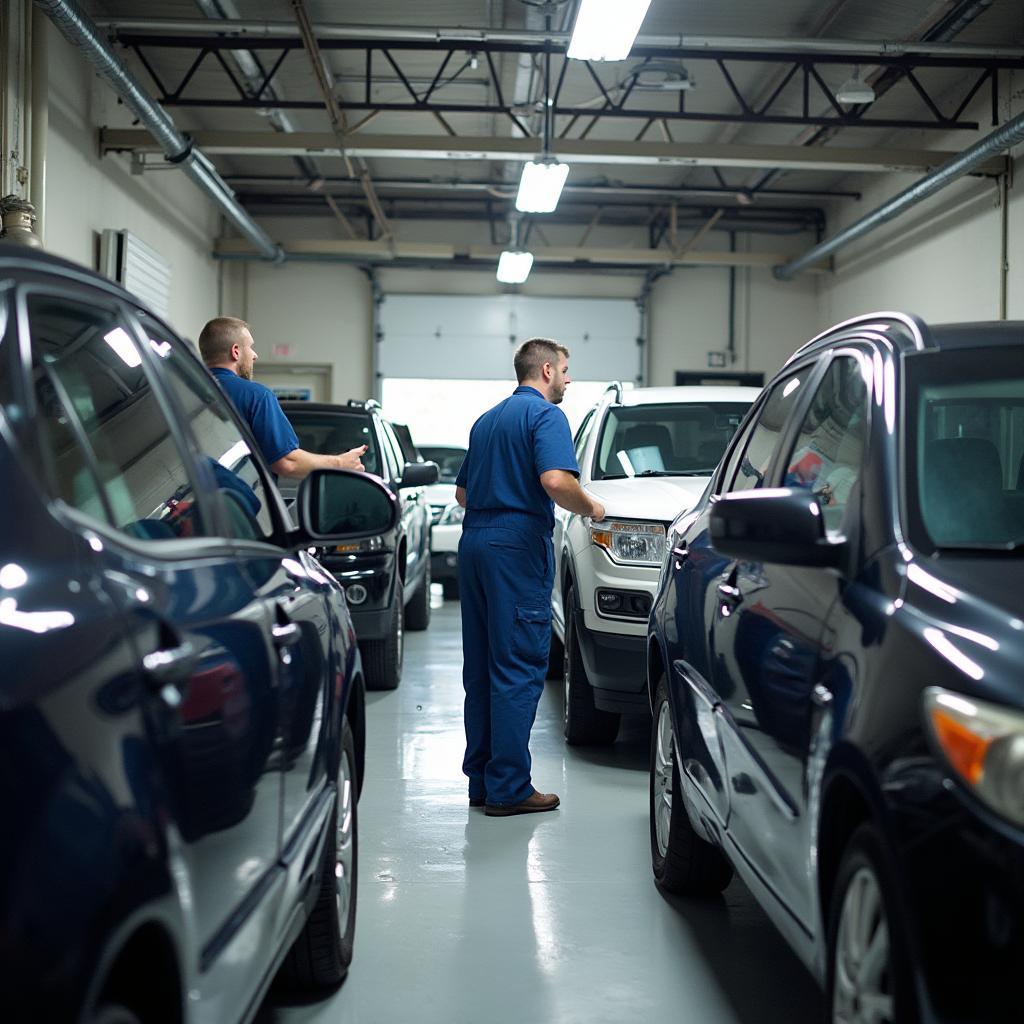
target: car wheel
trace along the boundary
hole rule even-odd
[[[337,782],[337,798],[331,817],[319,874],[319,891],[311,913],[283,964],[283,979],[292,986],[306,990],[338,985],[344,978],[352,961],[356,916],[358,851],[356,758],[353,734],[346,718],[344,725],[341,754]]]
[[[443,594],[446,600],[459,600],[459,587],[458,580],[453,578],[443,580]]]
[[[665,892],[688,895],[709,895],[722,891],[729,883],[734,873],[731,865],[720,849],[697,834],[690,823],[685,806],[676,762],[674,732],[666,678],[662,675],[657,684],[653,712],[650,752],[650,837],[653,872],[657,886]]]
[[[564,702],[563,709],[563,731],[567,742],[572,745],[591,745],[608,744],[614,741],[618,733],[620,721],[620,715],[595,708],[593,693],[583,662],[575,627],[574,605],[574,589],[569,587],[565,601],[566,617],[563,668]]]
[[[564,671],[564,664],[565,650],[564,645],[552,628],[549,652],[549,660],[546,679],[562,679]]]
[[[381,639],[361,641],[360,648],[367,690],[392,690],[397,688],[401,679],[404,651],[404,618],[400,583],[396,583],[396,591],[394,595],[391,613],[391,624],[387,636]]]
[[[863,824],[854,834],[843,856],[829,909],[828,962],[826,995],[827,1019],[834,1024],[913,1024],[919,1020],[902,927],[893,896],[894,890],[880,840],[871,824]]]
[[[425,567],[422,580],[414,595],[408,604],[406,615],[406,625],[409,630],[419,631],[428,629],[431,616],[431,585],[432,579],[429,555],[425,560]]]

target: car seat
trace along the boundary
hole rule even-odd
[[[933,440],[927,444],[921,473],[924,485],[921,491],[924,503],[923,516],[931,537],[939,544],[972,543],[991,543],[1009,540],[1013,533],[1013,525],[1004,500],[1002,468],[998,452],[991,440],[974,437],[959,437]]]
[[[663,424],[651,423],[633,425],[623,431],[615,446],[615,451],[623,450],[627,452],[639,448],[655,447],[659,452],[663,468],[671,468],[674,460],[674,453],[670,430]]]

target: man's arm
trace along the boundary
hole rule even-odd
[[[564,470],[548,470],[540,475],[541,485],[552,500],[561,507],[571,512],[598,520],[605,518],[605,508],[601,503],[589,497],[583,490],[574,474]]]
[[[368,448],[365,444],[347,452],[335,455],[310,453],[298,447],[272,464],[270,468],[277,475],[293,479],[302,479],[315,469],[342,469],[360,471],[364,469],[361,458]]]
[[[455,495],[457,503],[464,508],[466,508],[466,488],[457,486],[456,489]]]

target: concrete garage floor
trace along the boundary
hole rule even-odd
[[[554,812],[500,819],[468,807],[465,780],[460,771],[462,749],[461,632],[458,603],[436,606],[429,632],[408,634],[403,681],[397,692],[369,694],[367,778],[359,808],[359,895],[355,958],[346,983],[321,1002],[297,1005],[273,994],[259,1013],[258,1024],[583,1024],[670,1021],[717,1024],[801,1024],[818,1020],[821,1002],[816,986],[741,883],[734,881],[721,898],[708,901],[667,901],[653,885],[649,857],[647,794],[647,722],[629,720],[614,747],[595,750],[567,748],[560,733],[561,685],[548,682],[531,740],[535,786],[561,795],[562,806]]]

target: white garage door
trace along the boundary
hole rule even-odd
[[[470,427],[480,414],[509,394],[514,385],[513,354],[518,345],[533,336],[549,337],[569,347],[571,383],[562,406],[573,432],[612,379],[636,383],[640,374],[640,312],[631,300],[529,298],[515,295],[489,297],[388,295],[381,307],[377,370],[380,375],[380,394],[387,415],[410,426],[414,439],[421,445],[466,445]]]

